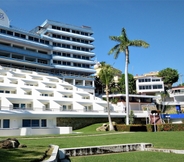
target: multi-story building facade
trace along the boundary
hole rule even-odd
[[[92,38],[93,32],[91,28],[86,26],[79,27],[58,22],[49,20],[47,20],[41,25],[28,32],[23,30],[18,29],[11,26],[8,18],[6,14],[0,9],[0,62],[1,66],[3,66],[22,69],[34,71],[47,73],[52,75],[56,75],[65,81],[66,81],[77,87],[85,89],[86,92],[94,93],[94,81],[93,74],[96,72],[93,68],[94,63],[93,58],[96,55],[93,51],[94,47],[92,43],[94,40],[93,36]]]
[[[157,76],[158,74],[158,72],[153,72],[139,76],[138,76],[133,77],[136,79],[136,91],[137,93],[146,94],[153,94],[151,95],[162,92],[164,91],[164,81],[163,83],[162,78]]]

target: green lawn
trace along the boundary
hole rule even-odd
[[[134,133],[114,132],[96,132],[95,130],[98,125],[92,125],[92,126],[76,131],[81,133],[77,133],[70,135],[58,135],[44,136],[16,137],[21,144],[27,145],[27,148],[23,148],[13,149],[8,150],[0,149],[0,162],[26,162],[33,161],[37,158],[41,158],[46,150],[47,150],[49,145],[52,144],[59,145],[60,148],[76,147],[89,146],[103,145],[114,144],[137,143],[142,142],[151,143],[157,148],[179,149],[184,150],[184,131],[178,132],[138,132]],[[132,152],[130,153],[113,154],[107,155],[103,155],[83,157],[79,157],[71,158],[72,162],[91,162],[116,161],[136,162],[140,161],[143,162],[148,160],[150,162],[156,161],[156,162],[160,161],[165,162],[165,161],[170,162],[179,162],[184,160],[184,155],[174,154],[161,153],[149,152]],[[0,140],[6,139],[1,137]]]

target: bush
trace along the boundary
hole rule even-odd
[[[137,131],[141,131],[154,132],[154,126],[153,124],[141,125],[130,125],[118,124],[116,125],[117,131],[126,131],[130,132],[133,131],[133,132]],[[156,127],[156,131],[184,131],[184,126],[183,122],[182,124],[175,124],[167,123],[165,124],[157,124]]]

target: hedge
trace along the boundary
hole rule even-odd
[[[116,127],[117,131],[123,131],[132,132],[130,131],[134,132],[141,131],[154,132],[156,128],[156,131],[184,131],[184,126],[183,122],[182,124],[175,124],[167,123],[165,124],[159,124],[155,125],[155,126],[151,124],[143,125],[133,125],[117,124]]]

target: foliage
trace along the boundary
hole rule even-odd
[[[121,52],[125,53],[125,81],[126,97],[126,106],[127,110],[126,121],[127,126],[129,123],[129,91],[128,72],[129,56],[129,47],[131,46],[140,47],[144,47],[146,48],[150,45],[146,42],[141,40],[129,40],[127,36],[125,28],[122,28],[121,35],[119,36],[110,36],[109,38],[117,43],[113,48],[111,48],[108,54],[114,54],[114,57],[115,59],[118,58],[118,57]]]
[[[130,124],[134,124],[134,116],[135,118],[134,113],[131,109],[131,111],[129,117],[129,122]]]
[[[130,132],[130,125],[118,124],[117,123],[116,127],[118,131],[121,131]]]
[[[129,125],[117,124],[116,126],[118,131],[131,131],[129,132],[133,131],[134,132],[138,130],[138,131],[142,131],[146,130],[148,132],[154,132],[154,126],[153,124],[141,125]],[[165,124],[158,124],[156,125],[156,129],[158,132],[163,131],[184,131],[184,124],[175,124],[167,123]],[[144,128],[145,127],[147,128]]]
[[[147,130],[147,132],[153,132],[152,125],[151,124],[147,124],[146,126]]]
[[[147,48],[149,45],[148,43],[142,40],[129,40],[127,36],[125,28],[122,28],[122,31],[120,36],[110,36],[109,38],[114,41],[119,43],[117,44],[112,48],[111,49],[108,54],[114,54],[114,57],[115,59],[118,58],[119,54],[122,52],[124,52],[127,57],[130,57],[128,56],[129,54],[129,52],[128,47],[132,46],[139,47],[143,47]],[[128,59],[128,64],[129,62],[129,58]]]
[[[109,129],[110,131],[114,130],[114,128],[112,124],[110,113],[109,100],[109,91],[110,83],[111,85],[113,81],[114,83],[114,70],[110,65],[106,64],[102,64],[101,67],[101,69],[99,73],[99,78],[101,82],[105,85],[105,89],[107,101],[108,116],[109,124]]]
[[[174,83],[178,81],[179,77],[178,71],[174,69],[170,68],[165,68],[167,69],[162,69],[164,70],[159,71],[158,76],[161,77],[162,77],[164,84],[166,88],[171,88],[173,84]]]
[[[157,131],[184,131],[184,124],[175,124],[167,123],[165,124],[161,124],[157,126]]]
[[[113,68],[109,65],[108,64],[104,64],[104,66],[103,64],[99,73],[99,78],[102,83],[106,86],[108,85],[108,86],[113,82],[114,76]]]
[[[131,94],[135,94],[136,92],[136,82],[133,75],[132,74],[128,74],[128,78],[129,86],[128,84],[129,88],[129,93]],[[125,91],[125,74],[122,74],[122,75],[119,81],[118,85],[120,93],[123,93],[124,95]]]

